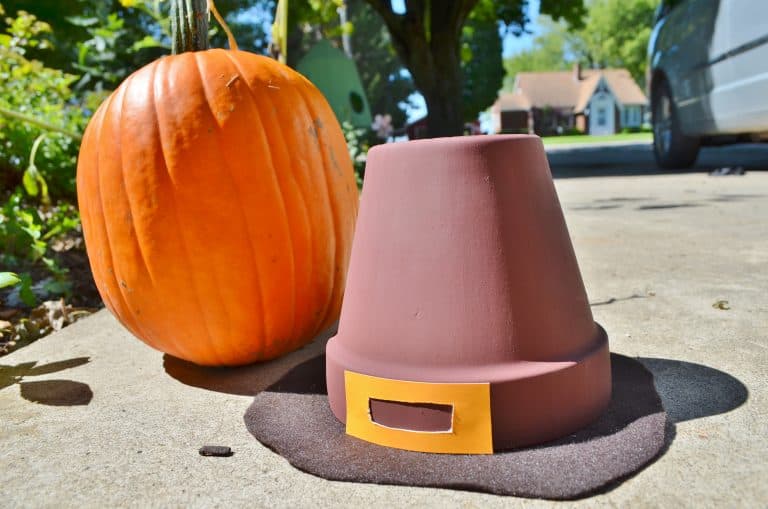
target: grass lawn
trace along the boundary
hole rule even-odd
[[[648,132],[641,132],[639,133],[623,133],[611,135],[599,136],[579,135],[557,136],[551,136],[543,137],[542,140],[545,145],[578,144],[613,142],[640,141],[652,143],[652,133]]]

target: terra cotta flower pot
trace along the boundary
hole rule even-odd
[[[576,431],[597,417],[609,403],[611,386],[607,333],[594,322],[541,141],[534,135],[502,135],[447,138],[381,145],[370,150],[338,334],[327,345],[328,398],[334,415],[346,424],[348,434],[391,447],[431,452],[484,453],[548,441]]]

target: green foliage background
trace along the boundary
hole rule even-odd
[[[653,14],[660,0],[593,0],[590,4],[582,28],[571,27],[562,22],[555,22],[548,16],[541,16],[542,33],[535,38],[532,48],[504,60],[506,75],[503,88],[511,90],[516,73],[524,71],[568,70],[575,62],[580,62],[587,68],[626,68],[642,88],[645,84],[646,53],[653,22]]]
[[[0,108],[40,119],[51,125],[78,135],[85,126],[87,115],[81,107],[82,103],[75,98],[71,87],[78,76],[44,66],[42,62],[27,57],[32,50],[44,51],[51,46],[49,25],[22,11],[18,17],[6,18],[6,31],[0,35]],[[52,198],[74,199],[74,169],[79,143],[76,138],[53,132],[49,132],[39,145],[35,164],[45,180]],[[29,157],[36,138],[47,131],[37,126],[0,114],[0,181],[5,189],[12,189],[21,182],[23,173],[30,165]]]

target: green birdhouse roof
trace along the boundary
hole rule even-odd
[[[371,112],[361,80],[354,61],[346,56],[341,50],[335,47],[328,40],[322,40],[313,47],[297,64],[296,69],[313,83],[324,94],[340,123],[349,122],[355,127],[364,128],[370,128],[372,121]]]

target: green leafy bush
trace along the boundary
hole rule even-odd
[[[46,37],[51,31],[50,26],[21,10],[15,18],[6,18],[7,30],[0,35],[0,139],[0,180],[6,188],[11,188],[20,183],[23,175],[30,166],[33,145],[41,134],[47,133],[38,143],[38,148],[31,175],[36,183],[45,182],[52,197],[73,199],[75,194],[75,168],[79,137],[87,121],[86,114],[74,98],[70,86],[78,77],[57,70],[48,68],[38,61],[26,59],[25,55],[30,48],[45,48],[51,45]],[[5,14],[0,3],[0,15]],[[67,136],[59,131],[72,133]],[[26,184],[31,182],[28,176]]]
[[[69,87],[78,77],[44,66],[41,62],[25,57],[29,50],[50,48],[51,26],[20,10],[15,17],[5,17],[6,31],[0,34],[0,191],[0,267],[20,272],[15,282],[20,284],[20,297],[29,307],[35,304],[32,273],[41,269],[50,274],[45,283],[52,294],[67,294],[69,287],[65,271],[57,262],[51,243],[57,237],[79,227],[79,215],[72,203],[75,197],[75,169],[80,135],[87,120],[87,115]],[[0,16],[6,14],[0,3]]]
[[[84,29],[91,38],[77,43],[77,57],[74,67],[83,74],[75,87],[79,90],[87,89],[98,91],[113,88],[133,71],[170,49],[170,27],[167,13],[161,9],[161,2],[157,0],[120,0],[120,5],[124,8],[132,10],[132,18],[145,20],[148,25],[142,28],[151,33],[139,38],[135,30],[126,25],[126,18],[117,12],[107,12],[111,5],[101,4],[97,10],[99,15],[87,16],[71,16],[67,18],[68,22]]]
[[[362,188],[362,180],[364,175],[367,156],[370,144],[365,137],[370,133],[365,129],[355,128],[350,122],[346,121],[341,125],[347,144],[350,157],[352,160],[358,188]]]
[[[52,248],[52,241],[69,232],[78,229],[80,225],[79,216],[74,206],[65,202],[52,206],[34,206],[28,204],[21,190],[17,189],[3,205],[0,211],[0,267],[11,268],[20,271],[21,299],[29,306],[35,305],[36,301],[31,289],[33,282],[28,270],[36,266],[44,266],[51,275],[51,279],[46,282],[46,292],[53,295],[68,294],[70,286],[67,276],[67,270],[59,266]]]

